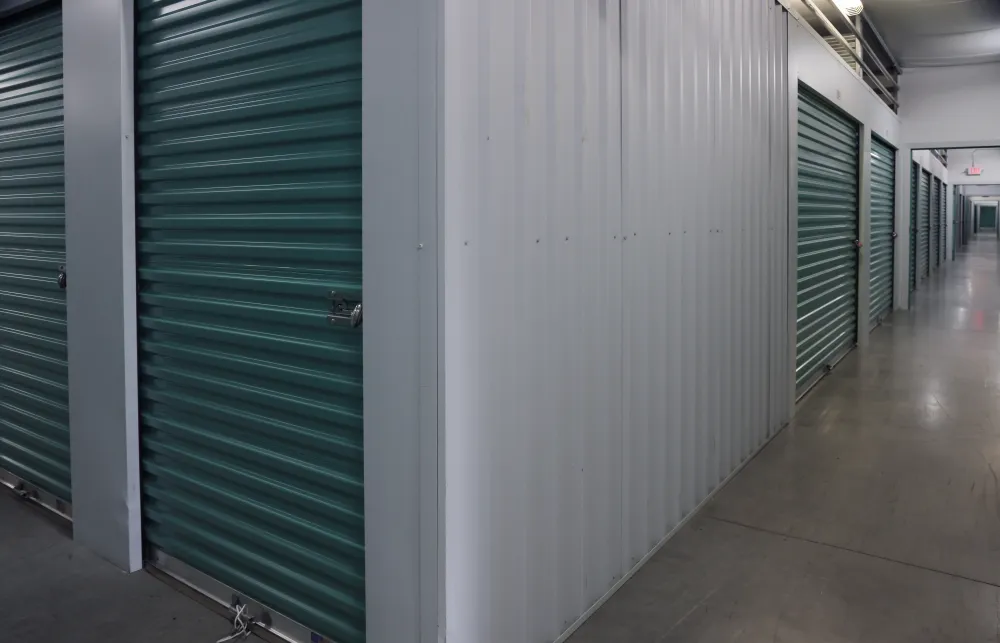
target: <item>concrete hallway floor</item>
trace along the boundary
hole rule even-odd
[[[869,348],[853,352],[801,403],[792,422],[570,639],[570,643],[722,642],[855,643],[1000,642],[1000,312],[1000,268],[997,238],[982,233],[916,291],[914,311],[898,312],[872,334]]]
[[[208,607],[144,572],[125,574],[73,542],[69,525],[50,516],[42,509],[21,500],[5,487],[0,487],[0,607],[4,616],[0,625],[0,643],[213,643],[229,632],[229,622]],[[260,643],[260,639],[253,637],[247,641]]]

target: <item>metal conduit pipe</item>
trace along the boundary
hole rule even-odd
[[[848,17],[841,13],[845,22],[861,44],[875,62],[879,69],[887,79],[892,79],[892,76],[869,44],[865,40],[862,34]],[[898,84],[893,80],[893,87]]]
[[[897,106],[898,104],[895,98],[887,88],[883,85],[872,71],[846,40],[835,26],[830,21],[820,9],[816,6],[812,0],[802,0],[805,5],[816,15],[831,33],[848,51],[855,59],[875,84],[883,93],[893,106]]]
[[[893,69],[899,72],[901,68],[895,57],[878,30],[871,20],[867,16],[865,12],[860,15],[870,31],[883,49],[891,64]]]

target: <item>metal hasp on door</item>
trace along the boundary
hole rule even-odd
[[[365,641],[362,336],[361,83],[361,0],[252,2],[167,0],[137,4],[137,205],[143,525],[147,560],[160,560],[163,553],[316,634],[343,643]]]
[[[911,163],[910,188],[910,231],[909,254],[909,292],[915,292],[917,281],[917,269],[918,211],[920,166],[916,163]]]
[[[49,3],[0,21],[0,467],[64,501],[71,501],[65,291],[65,245],[63,123],[62,28],[61,5]]]
[[[799,393],[804,391],[844,353],[856,344],[859,234],[858,181],[859,171],[859,128],[854,122],[805,87],[800,85],[798,109],[798,202],[796,346],[796,388]]]
[[[925,171],[921,170],[919,194],[918,233],[918,272],[921,282],[930,275],[930,196],[931,175]]]
[[[891,312],[893,303],[894,250],[896,233],[894,229],[895,181],[895,150],[873,136],[871,143],[871,185],[869,266],[870,272],[870,322],[872,329]]]

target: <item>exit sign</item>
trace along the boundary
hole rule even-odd
[[[968,167],[967,172],[968,176],[981,176],[982,172],[982,167]]]

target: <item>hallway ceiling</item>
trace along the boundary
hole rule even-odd
[[[902,67],[941,66],[1000,61],[1000,0],[864,0],[865,12],[881,33]]]

